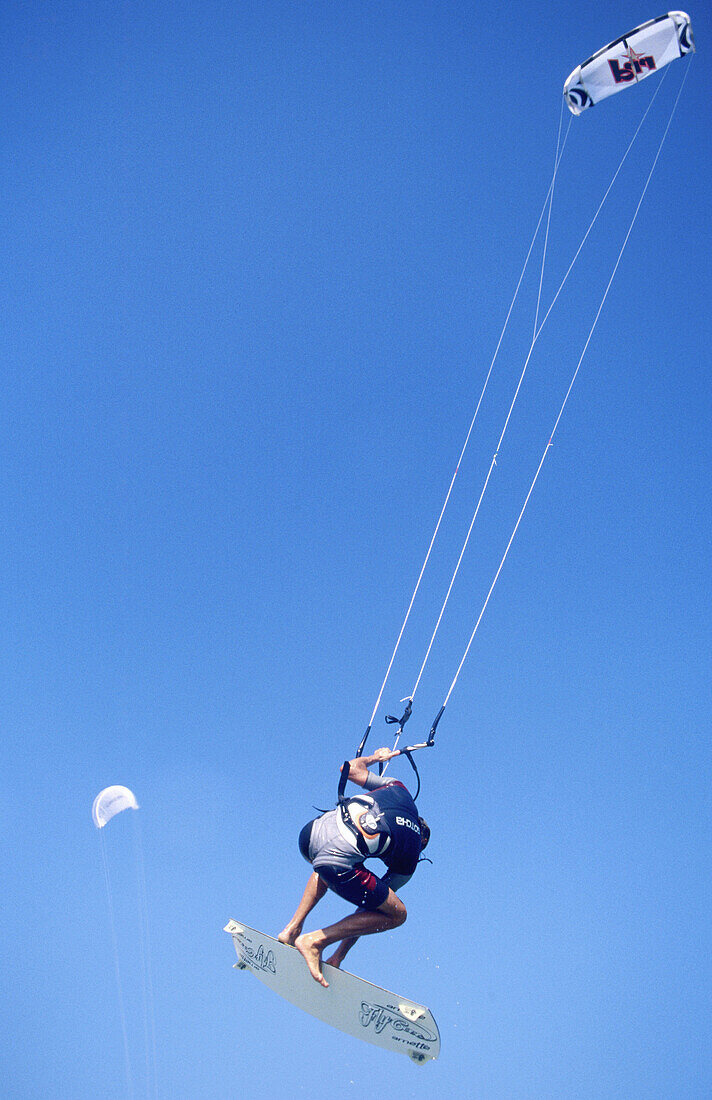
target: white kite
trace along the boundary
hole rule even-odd
[[[132,791],[125,786],[113,785],[102,790],[95,798],[92,808],[92,817],[96,828],[103,828],[113,816],[128,808],[136,809],[140,808]]]
[[[615,93],[643,80],[666,65],[695,49],[690,19],[686,12],[674,11],[647,22],[608,44],[575,69],[564,83],[564,94],[568,107],[574,115],[580,115],[583,111]]]

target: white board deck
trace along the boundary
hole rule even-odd
[[[238,958],[236,968],[250,971],[272,990],[297,1007],[345,1033],[380,1047],[405,1054],[419,1065],[437,1058],[440,1050],[440,1038],[438,1028],[428,1008],[396,995],[340,969],[324,964],[324,974],[330,986],[326,989],[313,979],[302,956],[296,949],[234,920],[230,920],[224,930],[231,934]]]

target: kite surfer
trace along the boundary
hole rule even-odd
[[[303,956],[315,981],[328,988],[322,972],[322,952],[329,944],[340,944],[328,962],[338,968],[358,937],[396,928],[406,921],[407,910],[395,892],[411,878],[430,836],[429,826],[419,815],[413,798],[401,781],[369,772],[370,764],[385,762],[399,755],[401,751],[381,748],[371,755],[350,760],[341,770],[348,769],[347,777],[370,793],[339,800],[339,806],[304,825],[299,837],[300,852],[314,868],[295,914],[277,938],[280,942],[295,946]],[[329,890],[358,907],[355,912],[327,928],[302,934],[304,919]],[[388,869],[387,874],[379,878],[364,866],[364,860],[371,857],[382,859]]]

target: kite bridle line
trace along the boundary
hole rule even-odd
[[[561,132],[563,104],[559,122],[554,171],[506,316],[485,380],[460,453],[418,577],[368,724],[356,752],[357,759],[362,755],[384,692],[386,685],[427,566],[466,451],[518,296],[545,213],[550,210],[557,173],[563,155],[571,123],[570,119],[562,145]],[[396,747],[404,725],[410,716],[413,700],[426,664],[461,560],[467,545],[466,540],[431,641],[411,695],[400,701],[409,703],[401,720],[386,716],[386,723],[398,722],[394,745]],[[432,744],[431,737],[416,748],[426,747]],[[440,717],[439,713],[430,732],[432,737]],[[540,282],[543,277],[543,267],[546,255],[545,245]],[[540,334],[535,333],[534,343]],[[547,240],[549,227],[547,219]]]
[[[643,125],[666,76],[667,70],[658,85],[615,171],[599,205],[540,324],[538,322],[540,303],[540,292],[537,301],[534,334],[508,411],[466,536],[429,643],[411,698],[414,696],[427,663],[467,547],[502,446],[535,347],[543,329],[583,248]],[[553,192],[558,168],[561,158],[558,147],[560,132],[559,128],[554,173],[547,198],[549,210],[540,279],[540,289],[543,279],[543,270],[546,257]],[[564,140],[565,147],[572,119],[569,123]]]
[[[464,664],[532,494],[555,434],[616,274],[671,125],[688,73],[686,68],[666,126],[615,263],[539,464],[453,680],[433,723],[427,740],[397,751],[407,756],[416,774],[420,791],[420,777],[410,754],[419,749],[433,747],[436,730]],[[398,723],[394,745],[395,751],[406,721],[411,717],[413,700],[426,664],[466,548],[522,383],[533,349],[556,302],[649,113],[666,76],[666,70],[653,94],[574,256],[541,322],[537,327],[543,270],[540,279],[534,336],[478,503],[413,691],[403,702],[408,703],[401,719],[388,715],[385,721],[390,724]],[[547,196],[489,371],[440,515],[372,716],[358,749],[357,756],[361,756],[417,593],[475,422],[531,253],[544,214],[548,204],[547,239],[556,177],[563,150],[559,151],[561,127],[560,121],[554,172]],[[388,764],[379,763],[379,770],[382,775]],[[545,242],[542,269],[546,254]],[[567,127],[564,146],[569,132]]]
[[[447,704],[458,679],[514,539],[547,456],[553,444],[553,440],[571,393],[620,264],[646,194],[668,133],[689,71],[689,66],[685,71],[668,119],[629,225],[580,355],[554,424],[551,434],[542,454],[539,464],[510,537],[455,675],[445,698],[438,720]],[[657,87],[659,88],[667,73],[667,69]]]

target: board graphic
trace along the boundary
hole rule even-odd
[[[294,948],[234,920],[230,920],[224,930],[231,934],[238,958],[236,968],[250,971],[272,990],[297,1007],[345,1033],[385,1049],[406,1054],[418,1065],[437,1058],[440,1050],[440,1038],[437,1025],[429,1009],[410,1000],[396,995],[340,969],[324,964],[324,973],[330,987],[325,988],[314,981],[300,953]]]

